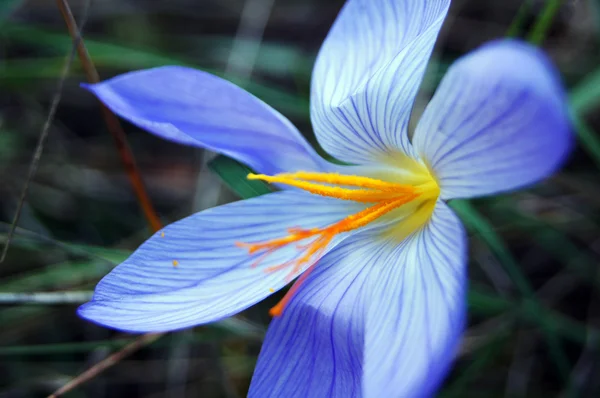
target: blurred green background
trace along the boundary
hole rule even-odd
[[[600,397],[600,178],[600,0],[454,0],[413,112],[416,120],[450,62],[485,42],[508,35],[524,37],[542,46],[560,68],[569,92],[579,142],[564,171],[531,189],[488,199],[451,203],[470,231],[470,323],[453,370],[439,394],[444,397]],[[44,397],[136,338],[87,323],[74,315],[77,304],[87,300],[95,283],[151,234],[94,98],[78,86],[86,79],[77,58],[61,91],[62,97],[6,259],[0,266],[0,397]],[[70,0],[70,5],[82,28],[87,48],[102,78],[137,69],[170,64],[183,64],[214,72],[242,86],[288,116],[314,144],[308,109],[310,76],[314,58],[343,0]],[[0,243],[4,244],[39,136],[56,93],[65,57],[71,52],[71,40],[54,0],[0,0]],[[68,392],[67,397],[244,397],[276,296],[227,321],[164,336],[146,345],[102,374]],[[264,187],[244,181],[245,169],[233,161],[203,151],[165,142],[124,122],[124,127],[151,198],[165,224],[205,208],[265,192]]]

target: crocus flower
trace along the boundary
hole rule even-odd
[[[571,134],[563,89],[552,65],[539,50],[517,41],[494,41],[457,60],[449,69],[409,139],[408,128],[412,105],[449,4],[450,0],[349,0],[338,16],[317,57],[311,88],[311,120],[317,139],[327,153],[349,165],[340,166],[321,159],[288,120],[261,101],[231,83],[201,71],[180,67],[163,67],[129,73],[88,88],[118,115],[162,138],[223,153],[250,166],[256,173],[248,177],[273,183],[278,192],[213,208],[190,216],[159,231],[98,284],[93,299],[78,310],[80,315],[101,325],[132,332],[169,331],[220,320],[246,309],[299,277],[284,299],[272,311],[274,318],[267,333],[250,388],[251,397],[421,397],[433,394],[448,371],[465,325],[467,278],[465,233],[462,224],[445,203],[448,199],[480,197],[532,184],[555,171],[570,150]]]

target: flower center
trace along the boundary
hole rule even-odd
[[[294,173],[283,173],[272,176],[265,175],[249,174],[248,179],[288,185],[299,188],[316,195],[363,203],[367,206],[362,210],[326,227],[305,229],[299,228],[289,228],[286,236],[263,242],[249,243],[236,242],[237,247],[246,248],[250,254],[261,252],[263,254],[252,264],[253,268],[275,251],[290,244],[296,244],[301,254],[294,259],[279,265],[266,268],[264,272],[272,272],[289,269],[287,280],[291,282],[308,264],[309,267],[288,292],[281,302],[271,309],[270,315],[279,316],[298,287],[305,279],[323,254],[326,248],[336,235],[358,229],[411,202],[422,203],[436,199],[439,194],[439,188],[435,180],[427,172],[428,177],[422,184],[412,185],[390,182],[368,177],[330,173],[308,172],[301,171]],[[309,243],[301,244],[297,243],[310,239]],[[413,214],[420,213],[417,208]],[[409,232],[415,229],[412,225]],[[423,223],[419,221],[416,226]]]

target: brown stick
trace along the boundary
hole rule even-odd
[[[147,345],[152,343],[165,334],[161,333],[149,333],[144,335],[143,335],[117,352],[111,355],[75,378],[47,397],[48,398],[56,398],[70,391],[77,386],[90,380],[108,368],[117,363],[134,352]]]
[[[75,54],[75,43],[67,56],[60,75],[56,91],[52,99],[46,120],[39,136],[38,140],[21,193],[13,219],[11,223],[5,243],[0,254],[0,263],[2,263],[5,259],[15,233],[28,193],[30,184],[37,171],[46,142],[48,138],[50,129],[60,102],[65,81],[69,73]]]
[[[103,104],[101,104],[101,110],[106,124],[109,131],[113,137],[124,167],[127,173],[139,203],[152,230],[156,232],[162,228],[162,224],[158,217],[150,200],[132,153],[127,141],[125,134],[117,117]],[[56,0],[57,5],[64,19],[70,34],[76,46],[78,55],[88,80],[91,83],[98,83],[100,79],[97,71],[88,53],[70,8],[66,0]]]
[[[158,217],[150,200],[122,128],[118,119],[105,105],[101,103],[101,109],[104,119],[109,131],[113,137],[117,148],[139,203],[152,230],[156,232],[162,228],[162,224]],[[52,394],[47,398],[55,398],[60,396],[91,379],[139,349],[155,341],[165,333],[149,333],[141,336],[124,348],[108,357],[73,379]],[[99,83],[99,76],[81,37],[74,17],[66,0],[56,0],[57,5],[64,19],[77,51],[82,66],[90,83]]]

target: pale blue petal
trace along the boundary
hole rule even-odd
[[[450,69],[440,85],[417,127],[413,141],[414,147],[432,168],[440,182],[443,199],[475,197],[510,190],[533,183],[549,175],[562,164],[571,148],[572,136],[565,94],[555,69],[545,55],[538,49],[522,42],[506,40],[490,43],[458,60]]]
[[[127,73],[98,84],[85,86],[114,112],[122,117],[156,135],[181,144],[202,147],[226,155],[246,164],[259,173],[272,174],[287,171],[303,170],[316,171],[328,166],[315,152],[294,126],[286,118],[257,98],[230,82],[205,72],[185,67],[169,66]]]
[[[174,330],[217,320],[234,314],[250,306],[283,287],[288,281],[289,269],[267,273],[266,268],[297,258],[301,252],[293,244],[276,251],[261,262],[258,268],[250,267],[261,254],[249,255],[246,249],[236,247],[235,242],[253,243],[286,236],[288,227],[310,228],[326,226],[362,209],[362,205],[291,191],[282,191],[202,211],[168,226],[151,237],[128,259],[100,281],[91,302],[79,308],[79,315],[100,324],[122,330],[141,332]],[[173,259],[179,263],[173,267]]]
[[[445,204],[439,202],[429,225],[400,244],[373,238],[371,232],[355,234],[342,242],[323,258],[287,307],[282,317],[273,320],[266,337],[250,388],[250,397],[277,397],[304,398],[335,397],[396,398],[425,397],[431,395],[440,384],[451,363],[464,327],[466,307],[466,239],[461,223]]]
[[[439,202],[430,221],[425,228],[395,248],[382,249],[372,279],[372,294],[366,317],[363,391],[366,398],[389,397],[427,397],[433,395],[443,380],[454,358],[465,325],[467,280],[466,257],[466,234],[460,221],[444,202]]]
[[[323,148],[335,157],[348,163],[363,164],[379,160],[382,154],[411,153],[407,132],[408,123],[415,96],[439,31],[447,12],[450,0],[349,0],[340,13],[322,47],[315,65],[311,90],[311,116],[316,135]]]

